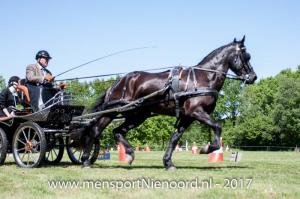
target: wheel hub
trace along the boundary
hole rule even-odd
[[[30,141],[28,141],[25,145],[25,151],[27,152],[31,152],[33,148],[33,143]]]
[[[37,141],[35,140],[29,140],[25,145],[25,151],[28,152],[33,152],[35,147],[36,147],[37,143]]]

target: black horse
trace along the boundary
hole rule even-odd
[[[204,153],[210,153],[220,148],[221,126],[211,118],[210,114],[214,111],[217,100],[217,94],[222,87],[229,69],[230,69],[236,74],[238,78],[244,81],[248,84],[254,83],[257,78],[256,74],[250,64],[250,54],[246,52],[246,48],[244,44],[245,35],[241,41],[234,41],[213,51],[208,55],[196,66],[185,69],[178,69],[178,88],[175,92],[170,85],[170,89],[144,101],[134,109],[126,111],[121,113],[125,120],[121,125],[113,130],[116,141],[122,143],[125,148],[127,160],[130,165],[134,158],[134,150],[125,137],[127,132],[143,123],[148,118],[155,114],[163,114],[178,117],[176,131],[172,134],[169,145],[163,158],[163,162],[166,169],[173,169],[175,167],[171,160],[172,154],[181,136],[191,123],[196,120],[209,126],[214,130],[215,138],[211,145],[208,145],[201,150]],[[129,102],[141,98],[161,89],[165,88],[172,77],[171,71],[159,72],[161,73],[132,72],[121,78],[100,97],[91,110],[95,112],[121,106],[124,101]],[[95,140],[99,141],[100,136],[103,131],[119,113],[112,113],[102,115],[84,129],[85,140],[84,143],[84,152],[82,157],[83,167],[87,167],[90,165],[89,156],[92,146]],[[192,95],[185,95],[175,101],[174,94],[179,93],[189,93]],[[195,95],[197,90],[204,91]]]

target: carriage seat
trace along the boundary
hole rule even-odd
[[[53,98],[59,91],[59,89],[55,88],[51,85],[36,85],[29,82],[25,82],[25,87],[27,87],[30,99],[30,105],[34,112],[36,112],[46,108],[47,104],[44,104]]]

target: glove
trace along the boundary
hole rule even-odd
[[[48,74],[43,78],[49,82],[52,82],[53,81],[55,77],[54,77],[51,75]]]
[[[13,110],[10,114],[10,116],[11,118],[16,116],[15,112]]]
[[[67,83],[64,83],[62,82],[58,85],[60,89],[67,89],[68,86]]]

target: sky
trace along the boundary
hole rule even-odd
[[[63,75],[59,78],[66,78],[141,70],[179,65],[186,66],[195,65],[214,49],[229,43],[235,38],[240,39],[246,34],[245,44],[251,56],[251,63],[259,78],[264,78],[278,74],[282,70],[288,68],[295,70],[300,63],[300,1],[294,0],[229,0],[223,1],[213,0],[209,1],[191,0],[143,0],[118,0],[88,0],[84,1],[68,0],[54,0],[48,1],[28,0],[24,1],[10,0],[0,0],[0,75],[7,79],[14,74],[24,78],[26,66],[35,62],[35,53],[42,49],[47,50],[53,58],[50,62],[48,68],[54,75],[94,59],[122,50],[147,46],[157,47],[124,53],[103,59]]]

